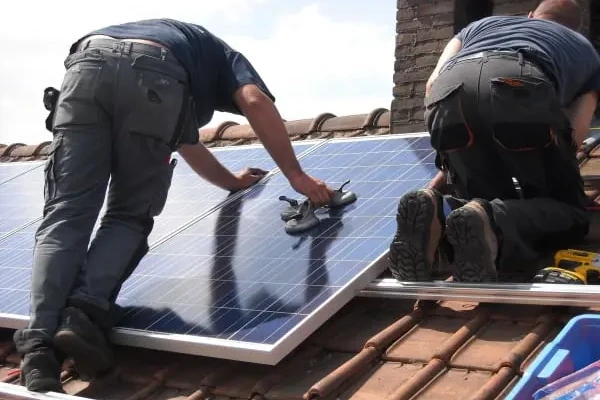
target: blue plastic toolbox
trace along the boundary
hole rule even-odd
[[[551,382],[585,367],[594,362],[600,360],[600,315],[592,314],[583,314],[570,320],[552,342],[546,345],[530,366],[526,370],[517,384],[504,400],[536,400],[533,396],[534,392]]]

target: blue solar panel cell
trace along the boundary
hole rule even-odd
[[[357,141],[333,141],[318,148],[302,158],[302,165],[307,172],[337,186],[351,178],[351,182],[346,188],[357,193],[358,201],[340,211],[319,211],[321,222],[314,230],[299,236],[286,235],[279,214],[285,204],[277,199],[281,194],[298,198],[283,175],[279,174],[182,231],[151,251],[122,289],[119,302],[128,311],[120,327],[156,333],[173,333],[267,345],[274,345],[301,324],[306,323],[314,312],[321,308],[386,252],[396,228],[395,215],[398,198],[408,190],[424,186],[436,173],[428,140],[421,138],[385,138]]]

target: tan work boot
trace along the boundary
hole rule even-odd
[[[488,203],[484,201],[471,201],[464,206],[451,212],[446,219],[446,235],[447,239],[454,249],[453,280],[468,283],[496,282],[498,276],[496,266],[499,244],[498,231],[493,221],[493,217]]]

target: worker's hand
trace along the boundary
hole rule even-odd
[[[235,174],[236,180],[235,186],[229,189],[232,191],[236,191],[245,189],[253,185],[265,176],[268,172],[258,168],[245,168],[245,169]]]
[[[316,178],[303,173],[289,178],[291,186],[299,193],[307,196],[316,207],[320,207],[326,205],[334,191],[326,183]]]

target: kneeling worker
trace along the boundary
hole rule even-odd
[[[576,32],[581,23],[581,10],[574,0],[544,0],[528,17],[512,16],[491,16],[472,23],[457,34],[446,46],[427,84],[425,119],[432,145],[437,152],[436,164],[441,171],[427,189],[411,192],[402,197],[398,209],[398,229],[390,248],[389,267],[397,279],[403,281],[428,281],[442,251],[452,263],[453,280],[463,282],[493,282],[503,272],[533,263],[550,252],[569,246],[587,236],[589,224],[583,182],[575,157],[576,151],[588,133],[600,90],[600,57],[588,39]],[[448,181],[458,188],[458,197],[443,195],[439,191]]]

